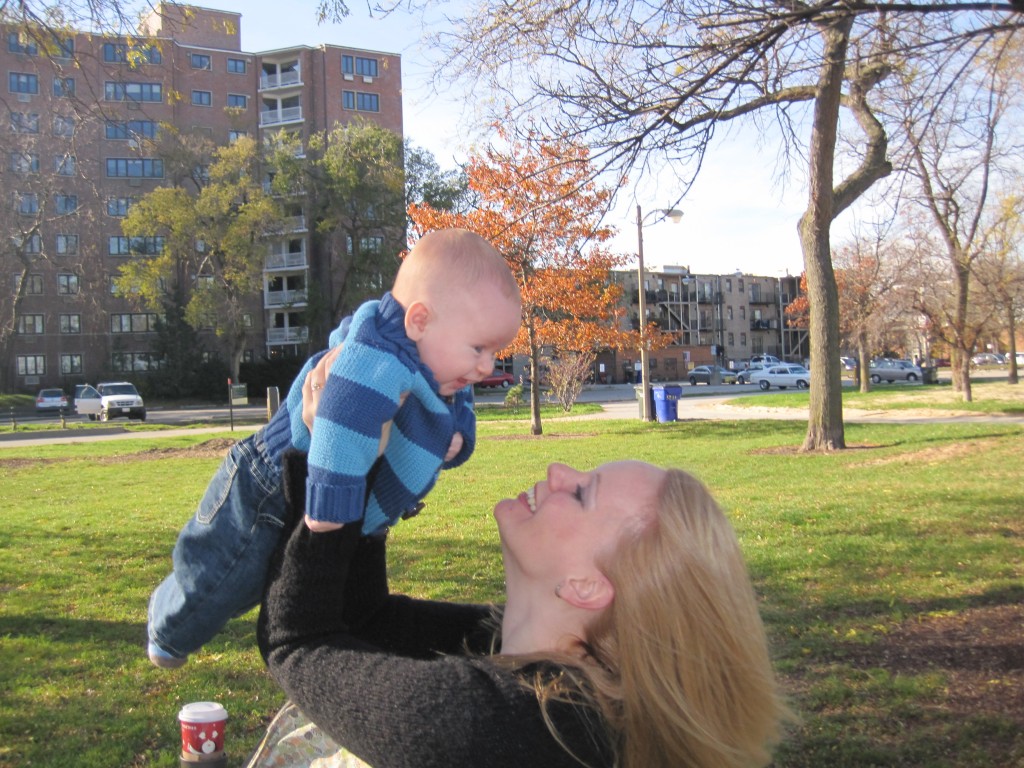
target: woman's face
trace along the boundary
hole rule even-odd
[[[600,556],[614,550],[624,529],[648,524],[653,518],[656,496],[665,478],[665,470],[640,461],[622,461],[603,465],[589,472],[581,472],[559,463],[549,465],[546,479],[516,497],[499,502],[494,509],[504,556],[507,582],[511,588],[521,577],[536,582],[543,588],[552,588],[561,581],[595,568]]]

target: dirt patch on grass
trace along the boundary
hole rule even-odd
[[[981,716],[1007,718],[1024,732],[1024,605],[995,605],[972,608],[947,616],[917,616],[898,625],[869,646],[845,644],[839,648],[843,660],[857,667],[885,669],[895,674],[941,673],[947,681],[943,698],[939,705],[943,710],[965,718]]]
[[[934,464],[947,462],[968,455],[988,450],[988,446],[982,441],[967,441],[929,447],[917,451],[876,458],[862,464],[864,466],[882,465],[895,463]]]
[[[751,455],[798,455],[804,453],[799,445],[784,445],[757,449],[753,449],[748,452]],[[855,444],[853,445],[848,445],[842,450],[847,451],[872,450],[888,446],[880,444]],[[819,455],[816,452],[806,452],[807,456]]]
[[[100,460],[106,463],[112,463],[133,460],[140,461],[173,458],[201,459],[208,458],[221,458],[233,447],[236,441],[230,438],[215,438],[184,448],[152,448],[129,456],[107,457]]]

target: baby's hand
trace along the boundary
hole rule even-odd
[[[463,445],[464,439],[460,432],[456,432],[453,436],[450,446],[444,458],[445,463],[453,459],[457,456]]]
[[[325,532],[337,530],[343,527],[344,524],[340,523],[333,523],[314,520],[309,515],[305,515],[305,524],[312,532]]]

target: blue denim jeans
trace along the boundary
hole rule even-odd
[[[279,466],[268,454],[261,431],[235,444],[212,479],[194,515],[181,532],[173,552],[173,572],[156,588],[149,601],[148,639],[170,655],[182,658],[195,651],[215,636],[231,618],[243,614],[260,602],[270,560],[284,529],[285,505]]]

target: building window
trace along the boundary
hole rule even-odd
[[[150,256],[159,255],[163,251],[165,240],[164,236],[139,236],[130,238],[125,236],[109,236],[108,241],[108,254],[112,256],[124,256],[135,255]]]
[[[39,115],[34,113],[10,112],[10,127],[12,132],[19,133],[35,134],[39,133]]]
[[[112,101],[146,102],[155,103],[162,102],[162,85],[158,83],[128,82],[119,82],[107,81],[105,85],[105,100]]]
[[[734,346],[734,333],[730,331],[727,335],[727,346],[731,347]]]
[[[58,295],[77,295],[79,292],[79,279],[77,275],[69,273],[62,273],[57,275],[58,283]]]
[[[41,376],[46,374],[45,355],[17,355],[17,375],[22,376]]]
[[[82,354],[73,353],[69,354],[60,354],[60,367],[61,373],[65,375],[70,374],[80,374],[83,372],[82,359]]]
[[[78,235],[72,234],[60,234],[56,236],[56,253],[62,255],[76,255],[78,251],[79,240]]]
[[[190,60],[191,68],[195,69],[210,70],[211,68],[211,58],[209,55],[196,53],[190,53]]]
[[[343,91],[343,109],[369,112],[379,112],[379,98],[378,94],[348,91]]]
[[[27,314],[25,315],[19,315],[17,325],[17,332],[21,335],[40,335],[44,333],[44,314]]]
[[[745,348],[747,345],[747,334],[745,333],[741,333],[740,336],[740,346]]]
[[[43,295],[43,279],[41,275],[37,274],[30,274],[25,279],[25,295]],[[21,275],[15,276],[15,294],[18,290],[21,282]]]
[[[8,33],[8,48],[9,52],[33,56],[38,55],[38,47],[36,43],[25,40],[21,33],[13,31]]]
[[[38,155],[34,153],[16,152],[11,152],[9,156],[10,160],[9,167],[12,172],[24,174],[33,173],[38,173],[40,169],[39,159]]]
[[[56,211],[59,215],[63,215],[75,213],[78,209],[78,200],[76,195],[60,194],[56,194],[54,197]]]
[[[255,361],[254,353],[252,349],[247,349],[243,351],[242,362],[251,363]]]
[[[18,213],[24,215],[34,215],[38,213],[39,208],[38,197],[36,193],[23,193],[15,192],[15,205]]]
[[[138,333],[151,333],[157,331],[158,315],[154,313],[122,313],[110,315],[110,333],[115,334]]]
[[[158,361],[152,360],[150,354],[139,352],[113,352],[111,359],[111,366],[113,371],[118,372],[142,372],[150,370],[155,370],[161,367]]]
[[[198,106],[212,106],[212,95],[210,91],[192,90],[191,93],[191,104]]]
[[[105,125],[105,138],[112,140],[125,140],[139,138],[155,139],[157,132],[157,122],[150,120],[132,120],[130,121],[107,121]]]
[[[227,72],[238,74],[245,74],[247,70],[247,63],[245,60],[233,58],[227,58]]]
[[[737,281],[737,288],[738,292],[742,293],[744,290],[744,281],[741,277]]]
[[[733,318],[733,307],[731,306],[727,306],[726,311],[727,320],[732,322]]]
[[[349,55],[342,55],[342,74],[359,75],[366,77],[376,77],[378,74],[378,60],[373,58],[357,57]]]
[[[251,313],[243,313],[242,318],[242,323],[243,327],[248,328],[253,328],[253,317]]]
[[[75,79],[72,77],[55,77],[53,81],[53,94],[55,98],[70,98],[75,96]]]
[[[23,238],[19,236],[14,236],[11,238],[16,248],[19,248],[22,254],[40,254],[42,251],[42,241],[41,237],[37,232],[27,238]]]
[[[79,334],[81,331],[81,314],[61,314],[59,317],[59,332],[62,334]]]
[[[55,115],[52,122],[52,132],[54,136],[65,137],[70,138],[74,136],[75,128],[75,117]]]
[[[107,158],[106,163],[106,177],[149,178],[163,178],[164,174],[163,159],[145,158]]]
[[[229,144],[233,144],[239,139],[248,135],[249,134],[245,131],[230,130],[228,136]]]
[[[107,215],[112,217],[121,218],[126,216],[133,201],[132,197],[116,197],[112,198],[108,198],[106,202],[106,207]]]
[[[746,307],[744,306],[740,306],[739,308],[740,314],[740,319],[745,321],[746,317]]]
[[[30,94],[38,94],[38,76],[34,74],[14,72],[9,72],[9,92],[13,93]]]
[[[54,169],[56,174],[62,176],[74,176],[76,171],[76,158],[72,155],[67,154],[54,157]]]
[[[103,47],[103,61],[110,63],[128,63],[134,66],[145,63],[152,64],[162,64],[162,54],[158,47],[154,46],[142,47],[129,46],[125,43],[105,43]]]
[[[246,109],[248,105],[248,96],[241,94],[228,94],[227,99],[227,106],[230,107],[242,109]]]

